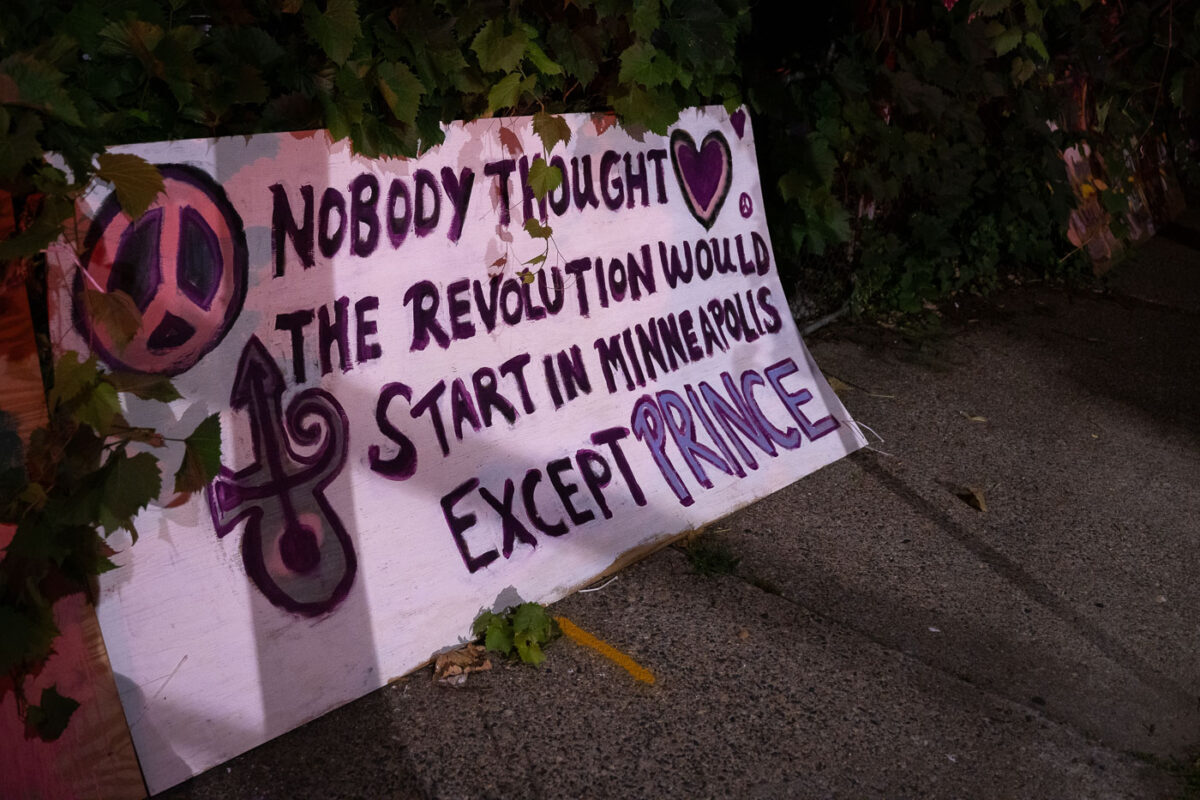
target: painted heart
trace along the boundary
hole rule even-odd
[[[744,109],[740,109],[730,116],[730,121],[740,141],[744,137],[745,127],[747,116]]]
[[[705,136],[699,149],[688,132],[677,130],[671,134],[671,155],[674,172],[690,212],[707,229],[711,229],[730,189],[732,174],[732,164],[730,147],[724,136],[718,131],[711,132]]]

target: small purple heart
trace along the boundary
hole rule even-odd
[[[744,137],[745,125],[747,116],[744,109],[740,109],[730,116],[730,121],[740,141]]]
[[[689,134],[682,130],[676,130],[671,137],[671,156],[676,177],[692,215],[708,230],[712,227],[730,188],[732,168],[731,154],[728,142],[720,132],[713,131],[706,135],[699,149]]]

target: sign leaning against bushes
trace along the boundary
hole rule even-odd
[[[91,223],[80,259],[55,262],[55,340],[125,370],[169,373],[185,399],[163,408],[127,407],[129,421],[168,432],[220,412],[224,437],[221,470],[202,500],[147,511],[137,520],[142,537],[101,580],[99,617],[150,791],[159,791],[408,672],[466,635],[480,608],[560,598],[623,559],[771,492],[865,444],[798,337],[774,268],[749,122],[745,112],[711,107],[686,111],[668,135],[634,139],[604,116],[568,115],[555,137],[537,136],[528,117],[450,125],[443,144],[414,160],[368,160],[321,131],[116,147],[160,165],[165,188],[144,215],[133,221],[101,190],[84,200]],[[132,341],[116,340],[80,297],[88,289],[129,295],[143,322]]]

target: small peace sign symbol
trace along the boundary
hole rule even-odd
[[[739,198],[739,209],[743,218],[749,218],[753,213],[753,203],[750,197],[747,193],[742,193]]]
[[[134,221],[120,209],[115,192],[102,203],[85,239],[85,253],[74,286],[74,313],[76,326],[107,365],[136,372],[176,375],[188,369],[220,342],[240,311],[246,294],[248,256],[243,224],[221,187],[203,171],[184,165],[160,165],[165,188],[141,217]],[[123,348],[118,347],[104,325],[91,318],[83,298],[86,287],[128,293],[143,316],[137,335]]]

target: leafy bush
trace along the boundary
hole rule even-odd
[[[129,393],[146,400],[168,402],[180,397],[168,380],[147,375],[101,372],[94,357],[81,362],[76,353],[66,352],[58,359],[48,400],[49,422],[33,431],[23,459],[7,465],[0,473],[0,523],[16,526],[0,564],[0,673],[10,679],[30,734],[53,740],[60,734],[76,704],[52,688],[43,691],[41,705],[26,709],[24,683],[53,653],[53,640],[58,634],[52,607],[59,598],[82,592],[90,594],[93,577],[113,568],[106,538],[122,528],[137,538],[132,518],[161,494],[162,478],[158,460],[147,448],[165,448],[168,439],[153,429],[131,426],[121,414],[118,393]],[[182,463],[174,478],[174,490],[181,498],[204,487],[218,469],[220,456],[220,422],[215,414],[203,421],[185,441]]]
[[[375,0],[236,0],[227,3],[202,0],[80,0],[68,3],[17,3],[0,18],[0,39],[7,54],[0,65],[0,191],[11,195],[30,220],[21,234],[0,243],[0,263],[35,254],[58,236],[74,195],[95,172],[95,157],[109,144],[327,127],[336,139],[350,137],[357,151],[369,156],[413,155],[442,141],[441,122],[494,115],[614,109],[628,126],[664,132],[681,107],[710,101],[740,102],[735,41],[750,20],[744,0],[611,0],[515,3],[486,0],[386,3]],[[45,150],[63,154],[73,178],[43,162]]]
[[[1062,149],[1083,137],[1108,155],[1109,180],[1100,191],[1105,208],[1122,212],[1131,163],[1124,154],[1166,134],[1166,146],[1192,179],[1200,73],[1196,15],[1167,0],[1117,5],[1081,0],[879,0],[791,7],[740,0],[572,0],[514,4],[491,0],[384,3],[377,0],[82,0],[72,3],[19,3],[0,19],[0,136],[0,192],[7,192],[26,221],[20,234],[0,242],[0,262],[35,254],[58,234],[73,197],[95,170],[95,156],[113,143],[325,127],[366,155],[412,155],[441,141],[440,123],[502,113],[540,115],[544,131],[558,112],[614,110],[628,128],[664,131],[684,105],[747,100],[755,113],[768,210],[781,260],[810,292],[853,299],[857,309],[911,309],[962,290],[987,290],[1013,268],[1053,275],[1079,271],[1085,264],[1065,239],[1066,216],[1076,203],[1060,162]],[[71,178],[41,161],[44,150],[61,151],[71,168]]]
[[[522,662],[537,665],[546,659],[541,647],[561,634],[557,624],[543,606],[536,603],[526,602],[509,609],[501,615],[485,610],[475,619],[472,629],[474,635],[483,638],[485,648],[508,657],[516,655]]]
[[[1064,148],[1084,140],[1107,155],[1108,181],[1101,190],[1105,208],[1120,215],[1129,208],[1124,192],[1138,148],[1165,135],[1178,163],[1186,165],[1200,86],[1196,19],[1180,19],[1171,0],[1115,7],[1082,0],[861,0],[851,8],[806,10],[809,35],[796,38],[778,32],[795,30],[766,12],[757,14],[745,47],[746,96],[755,113],[769,212],[779,257],[806,289],[851,296],[858,310],[910,310],[965,290],[987,291],[1010,271],[1056,276],[1080,272],[1088,263],[1066,238],[1067,217],[1077,202],[1061,161]],[[1114,231],[1124,235],[1118,215]]]

